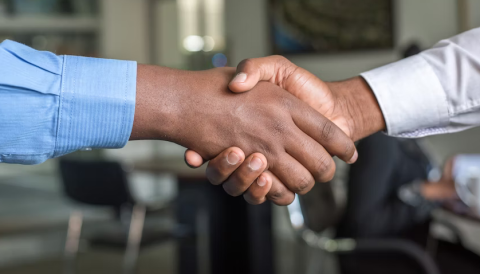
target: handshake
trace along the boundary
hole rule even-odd
[[[348,163],[354,163],[358,158],[354,141],[386,128],[385,122],[375,97],[367,83],[360,77],[338,82],[325,82],[280,56],[244,60],[236,68],[220,68],[199,72],[175,70],[161,67],[138,65],[136,109],[131,139],[160,139],[174,142],[189,148],[185,154],[186,162],[192,167],[198,167],[208,160],[207,176],[211,183],[217,185],[222,184],[225,191],[232,196],[243,195],[248,203],[261,204],[267,199],[279,205],[288,205],[294,200],[294,193],[303,194],[308,192],[316,182],[325,182],[331,180],[335,172],[335,164],[332,157],[336,156]]]

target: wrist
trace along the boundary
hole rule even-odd
[[[336,111],[339,111],[338,115],[343,116],[346,120],[348,124],[352,139],[356,141],[379,131],[385,130],[386,126],[383,114],[373,92],[368,84],[362,77],[358,76],[344,81],[334,82],[327,83],[335,98]]]
[[[186,72],[163,67],[139,64],[137,68],[137,88],[134,121],[130,140],[141,140],[150,139],[171,141],[175,139],[175,134],[178,128],[178,112],[182,112],[179,108],[183,105],[178,103],[179,99],[176,95],[178,89],[183,87],[177,83],[184,83],[186,82],[177,80]]]

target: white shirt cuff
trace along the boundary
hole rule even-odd
[[[383,114],[386,123],[388,135],[400,137],[419,137],[428,135],[441,133],[445,126],[449,124],[449,116],[446,95],[439,80],[433,70],[423,57],[417,55],[360,74],[368,83],[372,89],[376,97]]]

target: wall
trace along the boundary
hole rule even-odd
[[[129,60],[134,60],[143,63],[149,63],[149,35],[147,26],[148,22],[147,16],[148,14],[148,0],[102,0],[101,3],[102,16],[101,51],[103,57],[107,58]]]
[[[289,57],[294,63],[305,68],[326,80],[334,80],[352,77],[363,71],[397,60],[399,56],[398,49],[412,41],[418,41],[423,47],[429,47],[439,40],[456,34],[457,26],[456,1],[450,0],[397,0],[395,4],[395,20],[396,48],[392,50],[325,55],[313,55],[293,56]],[[227,32],[229,45],[231,49],[231,58],[233,65],[245,58],[269,55],[269,38],[268,25],[266,17],[267,11],[267,0],[227,0]]]

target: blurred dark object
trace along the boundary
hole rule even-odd
[[[38,15],[43,16],[56,15],[69,15],[84,16],[93,15],[98,12],[99,1],[93,0],[1,0],[5,4],[10,15]]]
[[[154,174],[163,174],[167,172],[177,177],[178,187],[178,195],[175,202],[176,220],[179,229],[175,230],[179,234],[178,243],[178,274],[197,274],[201,273],[220,274],[274,274],[272,220],[272,204],[268,202],[256,206],[246,203],[243,197],[234,197],[227,195],[221,186],[215,186],[208,182],[205,172],[205,166],[198,169],[191,169],[185,163],[183,159],[174,160],[170,159],[152,159],[147,161],[140,161],[134,164],[134,170]]]
[[[74,9],[73,7],[72,0],[56,0],[58,1],[57,8],[59,13],[64,14],[68,14],[66,15],[72,14],[74,13]],[[84,0],[84,2],[88,2],[88,0],[86,1]]]
[[[40,14],[51,14],[56,12],[58,8],[58,0],[11,0],[14,14],[23,14],[27,15]]]
[[[480,273],[480,257],[464,247],[462,243],[461,235],[455,227],[447,223],[442,224],[443,228],[449,231],[454,237],[453,243],[435,239],[430,234],[430,228],[432,224],[431,214],[434,209],[440,207],[439,203],[424,201],[414,206],[403,202],[398,196],[398,189],[416,180],[427,178],[427,173],[433,168],[429,160],[415,140],[394,138],[378,133],[360,141],[357,147],[358,153],[364,156],[351,166],[349,174],[347,206],[345,214],[337,227],[337,237],[351,237],[357,239],[369,239],[381,240],[387,238],[402,239],[413,243],[424,252],[428,252],[442,273],[458,273],[453,268],[462,269],[461,273]],[[392,256],[384,259],[381,263],[377,262],[378,257],[345,255],[340,257],[342,273],[363,273],[367,270],[371,273],[392,273],[392,265],[397,273],[412,273],[408,265],[404,264],[400,258]],[[376,272],[372,272],[372,265],[375,265]]]
[[[124,259],[124,273],[134,273],[140,247],[159,242],[169,239],[171,234],[157,231],[144,231],[145,214],[147,213],[147,207],[138,203],[133,199],[128,184],[127,176],[121,164],[117,162],[93,161],[84,161],[61,159],[60,164],[60,170],[65,194],[74,201],[89,205],[108,206],[113,208],[115,215],[122,225],[121,231],[106,231],[89,240],[90,244],[112,247],[127,247]],[[66,257],[66,273],[73,273],[74,261],[77,253],[82,223],[82,214],[79,210],[72,213],[69,223],[68,236],[65,253]]]
[[[119,213],[122,205],[134,204],[134,202],[129,190],[127,178],[125,172],[120,164],[116,162],[102,162],[69,160],[63,159],[60,162],[60,170],[64,185],[65,194],[70,198],[78,202],[92,205],[111,206]]]
[[[0,0],[0,16],[7,15],[11,15],[13,12],[13,3],[9,0]]]
[[[91,57],[99,57],[100,18],[98,13],[100,1],[94,0],[0,0],[0,42],[6,39],[10,39],[42,51],[50,51],[58,55],[73,55]]]
[[[409,249],[419,260],[425,260],[423,274],[427,266],[438,273],[437,266],[423,248],[428,234],[428,223],[431,211],[435,206],[427,203],[416,206],[408,205],[398,198],[397,192],[400,187],[418,180],[425,180],[431,167],[429,160],[418,145],[415,140],[393,138],[381,133],[377,133],[360,141],[357,147],[359,154],[364,155],[350,169],[348,182],[347,205],[345,212],[337,226],[337,238],[353,238],[357,240],[367,242],[372,241],[381,247],[384,241],[391,252],[376,254],[372,251],[361,254],[344,255],[340,256],[342,273],[363,273],[367,271],[371,273],[422,273],[417,267],[405,261],[405,255],[397,251],[392,253],[394,245],[388,244],[398,242],[399,246]]]
[[[404,49],[403,54],[402,53],[403,58],[407,58],[414,55],[418,54],[422,51],[420,46],[416,43],[413,43]]]
[[[393,5],[391,0],[366,0],[362,1],[352,0],[335,1],[327,0],[308,1],[304,0],[270,0],[269,8],[270,16],[270,25],[273,38],[273,53],[278,54],[313,53],[323,53],[342,52],[359,50],[392,49],[394,44],[393,21]]]
[[[418,226],[421,230],[424,223],[429,221],[431,210],[437,206],[427,203],[416,206],[406,205],[397,195],[399,189],[404,185],[409,184],[417,180],[426,180],[431,167],[430,162],[416,142],[411,139],[399,139],[387,136],[382,133],[377,133],[360,141],[357,146],[358,151],[363,157],[350,167],[347,189],[347,207],[342,219],[338,225],[337,236],[342,237],[365,238],[394,237],[403,237]]]
[[[299,241],[322,252],[321,257],[311,263],[324,263],[326,258],[330,256],[337,256],[340,260],[340,264],[341,273],[416,273],[439,274],[438,269],[431,257],[416,244],[409,240],[391,238],[379,239],[369,239],[335,238],[330,237],[326,229],[335,224],[331,221],[338,219],[339,210],[335,203],[327,202],[326,204],[322,199],[330,195],[329,201],[333,200],[331,187],[328,182],[327,184],[317,184],[312,191],[303,196],[297,196],[294,202],[288,206],[291,223],[294,230]],[[345,258],[358,260],[351,267],[363,266],[367,265],[367,267],[361,268],[355,268],[356,272],[350,272],[345,267]],[[322,208],[322,214],[314,213],[316,209]],[[316,229],[311,228],[308,224],[313,224]],[[401,267],[401,272],[396,272],[399,266]],[[392,264],[392,260],[397,263]],[[325,214],[330,217],[324,217]]]
[[[480,273],[480,257],[463,246],[461,236],[458,229],[448,223],[440,224],[454,236],[451,242],[435,239],[430,235],[431,211],[439,204],[420,203],[416,206],[405,203],[399,199],[397,191],[401,186],[426,177],[431,165],[428,159],[416,141],[394,138],[378,133],[360,141],[357,147],[358,153],[363,156],[350,168],[348,184],[347,206],[344,212],[340,211],[334,202],[331,189],[324,185],[317,189],[317,185],[309,194],[303,196],[289,207],[291,219],[298,236],[304,243],[321,250],[327,255],[335,255],[339,258],[341,274],[384,273],[439,273],[439,269],[444,273]],[[336,238],[329,237],[324,231],[329,227],[336,227]],[[298,215],[303,216],[302,222],[298,222]]]

